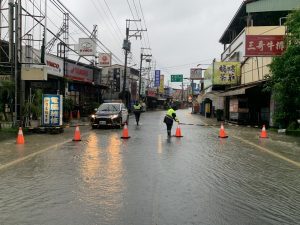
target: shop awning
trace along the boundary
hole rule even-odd
[[[249,88],[255,87],[255,85],[251,86],[250,86],[237,89],[224,92],[219,94],[220,97],[232,96],[241,95],[245,94],[247,89],[251,89]]]

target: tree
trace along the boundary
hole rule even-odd
[[[298,10],[290,13],[287,19],[286,25],[288,31],[286,37],[285,43],[286,49],[282,56],[273,58],[273,60],[270,66],[271,75],[267,83],[267,90],[271,90],[273,94],[276,106],[275,108],[274,119],[275,123],[284,127],[288,126],[289,124],[294,122],[298,119],[299,115],[300,105],[300,10]]]

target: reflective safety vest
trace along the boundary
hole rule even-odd
[[[142,107],[140,104],[136,105],[136,104],[133,106],[135,111],[140,111]]]
[[[178,118],[177,120],[175,109],[174,111],[171,107],[167,112],[166,116],[173,120],[174,119],[176,121],[178,121]],[[174,115],[175,113],[175,118],[173,118],[173,113]]]

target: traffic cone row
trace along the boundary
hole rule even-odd
[[[17,134],[16,144],[23,144],[25,143],[22,127],[19,127],[18,136]],[[79,126],[77,125],[75,129],[73,141],[81,141],[81,136]],[[127,124],[125,124],[123,129],[121,138],[124,139],[128,139],[130,138],[128,130]],[[228,136],[225,131],[223,123],[221,123],[221,126],[219,132],[219,138],[228,138]],[[260,138],[268,138],[268,136],[266,130],[265,125],[263,125],[262,130],[260,136]],[[181,130],[179,125],[178,123],[176,130],[175,137],[183,137],[181,133]]]

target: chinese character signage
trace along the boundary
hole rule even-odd
[[[42,104],[43,110],[43,125],[48,126],[58,126],[62,125],[62,95],[56,95],[46,94],[44,95],[43,96],[43,100]]]
[[[80,66],[72,63],[66,62],[66,72],[65,77],[70,79],[73,80],[90,83],[94,82],[93,81],[93,70],[89,68],[83,67],[85,66]]]
[[[245,48],[246,56],[273,56],[282,55],[283,51],[285,50],[284,45],[284,36],[282,35],[246,35],[246,39]]]
[[[202,69],[200,68],[191,68],[190,71],[190,79],[197,80],[201,80],[202,78]]]
[[[159,87],[160,85],[160,70],[155,70],[155,78],[154,85],[155,87]]]
[[[213,84],[216,85],[222,85],[233,84],[237,84],[239,76],[240,76],[240,63],[236,62],[215,62],[214,65],[213,80]]]

